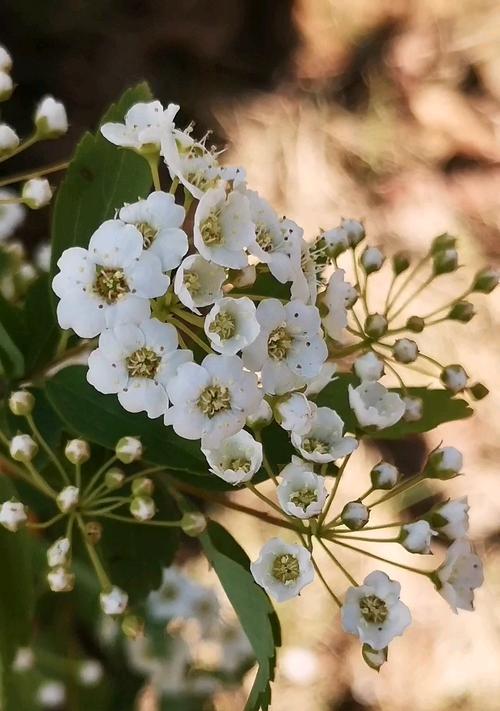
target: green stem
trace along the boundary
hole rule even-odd
[[[33,434],[38,441],[60,474],[63,480],[67,485],[71,484],[69,477],[64,468],[50,446],[43,437],[36,424],[31,414],[26,415],[26,419]]]
[[[147,155],[146,159],[150,169],[154,187],[156,191],[161,191],[161,183],[159,175],[158,167],[158,163],[159,157],[155,154]]]
[[[380,504],[384,503],[393,498],[401,494],[406,492],[410,489],[417,485],[427,477],[423,474],[418,474],[404,481],[379,499],[370,505],[370,509],[372,509]]]
[[[417,568],[399,563],[382,557],[365,550],[352,546],[344,542],[335,539],[330,541],[335,544],[349,549],[366,556],[374,559],[378,561],[404,569],[408,571],[417,573],[425,576],[430,577],[431,573]]]
[[[317,574],[325,588],[332,598],[338,607],[341,608],[342,606],[341,600],[338,597],[333,591],[327,582],[322,573],[313,556],[311,556],[311,561],[314,567]]]
[[[461,301],[472,293],[471,287],[469,287],[462,294],[443,305],[435,309],[422,317],[425,320],[434,316],[442,311],[446,309],[448,310],[456,304]]]
[[[347,531],[346,533],[335,533],[331,535],[328,539],[329,540],[345,539],[353,541],[361,541],[373,543],[399,543],[399,537],[391,538],[385,538],[387,539],[365,537],[356,535],[354,536],[347,535]],[[360,531],[352,531],[353,534],[357,534]]]
[[[331,506],[334,500],[338,490],[342,476],[346,468],[352,454],[348,454],[345,459],[337,473],[334,484],[331,491],[327,502],[318,520],[318,527],[320,530],[329,512]]]
[[[353,585],[357,587],[359,585],[355,579],[327,547],[323,540],[319,537],[319,542],[327,554],[334,563],[342,572],[349,581]]]
[[[169,189],[169,193],[171,194],[175,194],[179,184],[179,180],[176,176],[172,181]]]
[[[176,307],[172,307],[170,312],[187,322],[199,328],[202,328],[204,324],[204,318],[191,313],[184,310]]]
[[[4,179],[0,181],[0,188],[11,185],[16,183],[28,181],[28,180],[53,173],[65,170],[69,167],[70,163],[68,160],[55,165],[39,168],[38,170],[28,173],[18,174]]]
[[[259,491],[256,486],[249,482],[245,482],[245,485],[252,493],[269,506],[282,515],[286,515],[284,511],[271,500]]]
[[[81,532],[84,543],[89,557],[94,568],[101,587],[104,592],[108,591],[112,588],[112,584],[106,572],[94,546],[89,541],[86,534],[85,524],[81,515],[76,515],[76,520]]]
[[[48,528],[63,518],[66,515],[63,513],[59,513],[50,519],[44,522],[38,523],[28,522],[27,527],[35,529],[44,529]]]
[[[277,488],[279,485],[279,483],[276,476],[273,471],[268,459],[263,448],[263,465],[266,472]],[[258,442],[262,444],[261,432],[254,433],[255,438]]]
[[[38,488],[51,498],[56,499],[57,494],[43,478],[35,468],[31,462],[26,462],[25,465],[29,472],[34,482],[37,482]]]
[[[100,516],[103,518],[136,524],[156,527],[160,527],[177,528],[182,526],[182,521],[162,521],[154,520],[140,521],[136,519],[109,513],[105,513]]]
[[[406,277],[400,285],[396,292],[391,299],[388,304],[384,314],[387,317],[391,309],[415,276],[427,264],[432,255],[428,254],[420,260],[412,269],[410,269]]]
[[[107,471],[116,460],[116,456],[114,453],[94,474],[91,479],[89,483],[84,490],[82,498],[87,501],[94,497],[89,496],[96,493],[92,491],[94,486],[102,475]]]
[[[0,163],[1,163],[24,151],[33,145],[39,140],[39,136],[37,130],[30,137],[26,139],[17,147],[6,154],[0,157]]]
[[[431,284],[435,277],[436,276],[432,273],[418,288],[407,297],[396,311],[392,314],[388,314],[388,318],[392,321],[397,318],[398,315],[420,294]]]
[[[206,343],[201,339],[183,322],[172,316],[168,316],[168,321],[177,328],[184,332],[188,337],[208,354],[212,354],[212,351]]]

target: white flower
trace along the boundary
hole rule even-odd
[[[49,567],[65,566],[68,561],[71,545],[70,540],[66,537],[61,537],[54,542],[47,550],[47,560]]]
[[[90,687],[95,686],[102,680],[104,671],[101,663],[98,660],[90,659],[80,663],[78,670],[78,678],[81,684],[86,687]]]
[[[431,553],[431,547],[432,536],[436,535],[427,521],[420,520],[413,523],[406,524],[401,528],[400,535],[400,543],[405,549],[412,553],[427,554]]]
[[[11,70],[13,62],[12,63],[12,58],[10,54],[6,48],[2,45],[0,45],[0,71],[8,72]]]
[[[414,422],[418,421],[422,418],[423,412],[423,402],[422,398],[413,396],[404,396],[403,400],[405,407],[405,412],[403,416],[403,419],[408,422]]]
[[[4,101],[8,99],[11,95],[14,89],[14,85],[10,75],[0,69],[0,101]]]
[[[69,592],[73,590],[75,581],[75,575],[62,566],[58,566],[51,569],[47,576],[47,578],[51,591],[56,592]]]
[[[52,190],[47,179],[41,178],[34,178],[29,180],[23,185],[22,192],[22,198],[25,205],[31,209],[39,209],[49,204],[52,197]]]
[[[463,457],[460,451],[453,447],[444,447],[433,451],[429,456],[424,471],[428,477],[446,480],[454,477],[460,473],[463,465]]]
[[[174,282],[174,292],[185,306],[194,312],[200,314],[199,307],[211,305],[223,296],[222,291],[222,285],[226,278],[226,272],[224,268],[207,261],[201,256],[193,254],[184,259],[177,270]]]
[[[325,361],[321,367],[319,374],[313,379],[309,381],[304,391],[305,396],[313,396],[319,394],[322,390],[326,388],[329,383],[336,379],[335,376],[337,368],[336,364],[331,361]]]
[[[348,324],[347,315],[347,309],[356,301],[357,295],[356,289],[348,282],[343,281],[345,273],[343,269],[338,269],[331,274],[326,290],[320,297],[321,307],[326,313],[322,317],[322,321],[326,331],[331,338],[337,341],[341,341],[344,335],[344,331]]]
[[[226,355],[234,355],[255,340],[259,333],[260,327],[256,317],[256,307],[248,297],[235,298],[227,297],[217,301],[206,317],[204,324],[205,333],[210,340],[213,350]]]
[[[62,102],[56,100],[51,96],[46,96],[40,102],[37,107],[34,118],[38,133],[45,138],[55,138],[66,133],[68,129],[68,124],[66,110]]]
[[[397,339],[393,346],[393,354],[395,359],[400,362],[406,364],[414,362],[417,358],[419,354],[419,350],[417,344],[413,340],[406,338]]]
[[[334,258],[338,256],[346,250],[349,247],[347,231],[341,226],[322,232],[321,237],[324,242],[327,255]]]
[[[468,512],[470,508],[466,497],[454,500],[449,500],[431,513],[430,518],[432,526],[451,540],[465,537],[469,528],[469,519]]]
[[[0,189],[0,240],[4,240],[11,236],[22,222],[25,216],[25,210],[23,206],[17,203],[9,204],[2,204],[1,200],[9,200],[17,196],[12,191],[4,189]]]
[[[316,411],[310,428],[303,436],[296,432],[291,433],[292,444],[300,452],[304,459],[318,463],[327,463],[346,456],[354,451],[357,446],[357,441],[352,437],[343,436],[344,422],[335,411],[327,407],[319,407]]]
[[[303,230],[296,223],[287,219],[283,221],[283,227],[287,226],[291,236],[293,233],[300,246],[300,260],[295,269],[290,289],[291,299],[296,299],[306,304],[315,304],[317,299],[318,286],[317,273],[317,266],[311,251],[310,245],[302,238]]]
[[[311,554],[307,549],[301,546],[286,543],[276,537],[266,543],[262,549],[259,558],[250,564],[250,568],[255,581],[279,602],[285,601],[299,594],[304,587],[312,582],[314,575],[314,570],[311,560]]]
[[[376,247],[366,247],[362,254],[360,258],[360,262],[363,268],[368,275],[376,271],[380,270],[385,260],[385,257],[381,251],[381,250]]]
[[[244,268],[248,263],[248,256],[245,250],[255,238],[255,226],[251,219],[248,199],[238,190],[231,191],[227,196],[224,186],[220,186],[209,190],[202,196],[195,211],[193,232],[194,236],[194,244],[200,254],[206,259],[222,266],[237,269]]]
[[[284,467],[280,474],[282,480],[277,488],[277,497],[284,512],[301,519],[307,519],[320,514],[327,496],[327,491],[324,481],[324,477],[315,474],[311,463],[304,461],[297,457],[292,457],[292,462]]]
[[[216,448],[201,447],[210,467],[210,471],[225,481],[234,485],[249,481],[261,467],[263,457],[262,444],[258,442],[244,429],[230,437],[226,438]]]
[[[110,142],[119,146],[136,150],[159,151],[161,141],[164,135],[171,134],[173,129],[173,121],[179,109],[176,104],[169,104],[166,111],[159,101],[137,103],[128,110],[124,118],[124,123],[107,123],[101,126],[101,133]]]
[[[484,579],[482,562],[475,552],[469,540],[463,538],[455,541],[448,549],[446,559],[433,575],[433,580],[439,592],[448,603],[453,611],[457,613],[459,609],[473,611],[474,590],[482,585]]]
[[[254,373],[243,372],[243,364],[237,356],[207,355],[200,365],[193,363],[182,364],[167,386],[168,395],[173,405],[165,414],[165,425],[172,424],[175,431],[179,436],[189,439],[201,439],[203,447],[211,448],[218,447],[224,439],[234,434],[243,428],[247,416],[256,410],[262,397]]]
[[[181,364],[193,360],[191,351],[178,348],[177,329],[152,317],[137,325],[132,324],[122,325],[101,333],[99,340],[99,347],[90,354],[88,361],[89,369],[87,375],[87,381],[100,392],[107,394],[116,393],[123,408],[130,412],[146,411],[150,418],[158,417],[166,412],[169,404],[166,386]]]
[[[160,588],[150,593],[147,599],[147,607],[148,611],[153,618],[157,620],[165,621],[176,618],[186,619],[192,617],[193,613],[192,602],[194,598],[195,585],[175,567],[163,568],[162,579],[162,583]]]
[[[91,455],[90,445],[87,441],[80,439],[74,439],[67,442],[65,449],[65,455],[68,460],[69,461],[74,464],[82,464],[88,461]]]
[[[16,672],[21,672],[28,671],[32,669],[34,665],[35,659],[33,651],[30,647],[19,647],[16,652],[12,665],[12,670]]]
[[[37,703],[46,708],[57,708],[63,705],[66,699],[66,689],[63,683],[58,681],[46,681],[39,686],[36,695]]]
[[[355,360],[354,365],[354,370],[357,376],[363,381],[377,381],[384,375],[384,363],[371,350]]]
[[[80,491],[78,487],[70,485],[62,489],[57,496],[57,503],[59,507],[62,512],[66,513],[74,509],[79,501],[80,495]]]
[[[311,427],[316,414],[317,406],[312,402],[308,400],[304,394],[295,392],[278,399],[274,406],[277,420],[281,427],[288,431],[294,432],[298,435],[303,435],[307,433]]]
[[[193,585],[193,589],[191,603],[192,615],[198,622],[201,628],[202,637],[212,636],[219,623],[220,605],[216,593],[211,589],[198,585]]]
[[[374,571],[365,578],[363,585],[349,588],[346,594],[345,600],[341,610],[341,621],[345,631],[358,637],[363,643],[368,644],[376,651],[384,649],[395,636],[401,635],[411,622],[410,612],[406,605],[400,601],[399,596],[401,587],[399,583],[390,579],[386,574],[380,571]]]
[[[359,501],[351,501],[346,504],[343,509],[341,515],[342,522],[351,530],[358,530],[363,528],[369,520],[370,514],[370,510],[366,505]]]
[[[397,423],[403,415],[405,410],[405,406],[403,401],[397,393],[389,392],[384,386],[377,382],[362,382],[358,387],[354,388],[349,384],[349,401],[351,406],[354,411],[359,423],[363,427],[373,426],[380,430],[391,426]]]
[[[169,277],[162,273],[160,260],[152,253],[143,251],[143,239],[141,233],[134,226],[125,224],[119,220],[107,220],[92,235],[88,250],[78,247],[70,248],[64,251],[57,263],[60,271],[54,278],[52,284],[53,290],[60,299],[57,309],[59,324],[63,329],[72,328],[81,338],[92,338],[104,330],[125,323],[139,323],[150,315],[150,299],[163,295],[169,286]]]
[[[123,206],[119,213],[119,217],[123,222],[134,225],[139,231],[143,238],[143,248],[159,258],[163,271],[169,271],[179,266],[188,249],[188,242],[187,235],[181,228],[185,218],[185,209],[176,203],[173,195],[161,191],[157,191],[150,194],[148,198]]]
[[[34,439],[30,435],[24,434],[20,434],[13,437],[10,443],[9,448],[10,455],[13,459],[24,463],[31,462],[38,452],[38,446]]]
[[[0,154],[9,152],[13,150],[19,146],[20,140],[17,134],[11,127],[6,124],[0,124]]]
[[[260,302],[256,314],[262,330],[254,342],[243,351],[243,360],[246,367],[256,372],[261,371],[262,382],[265,392],[279,395],[301,387],[318,375],[327,356],[327,348],[321,332],[319,312],[315,306],[307,305],[295,300],[284,305],[276,299],[266,299]]]
[[[467,385],[468,377],[466,372],[462,366],[458,365],[451,365],[444,368],[441,374],[441,380],[447,389],[455,393],[463,391]]]
[[[142,457],[143,451],[142,443],[138,438],[126,436],[119,440],[115,448],[116,457],[124,464],[128,464],[138,460]]]
[[[266,399],[262,399],[257,409],[247,417],[246,424],[249,427],[255,430],[259,430],[271,423],[273,420],[273,414],[272,409]]]
[[[114,586],[107,592],[100,592],[100,604],[103,612],[108,615],[120,615],[124,613],[128,604],[128,595],[122,590],[116,586]]]
[[[0,525],[12,532],[18,531],[27,521],[26,508],[23,503],[14,500],[3,502],[0,506]]]
[[[130,505],[130,512],[135,519],[139,521],[147,521],[153,518],[156,512],[156,506],[153,499],[149,496],[134,496]]]
[[[390,489],[394,487],[398,481],[399,477],[399,471],[395,466],[387,462],[382,461],[372,468],[370,475],[371,477],[371,482],[374,489]]]

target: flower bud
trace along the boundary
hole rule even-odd
[[[7,73],[12,69],[13,64],[11,55],[3,45],[0,45],[0,71]]]
[[[365,238],[366,234],[364,226],[361,222],[353,219],[342,219],[340,226],[344,229],[347,234],[348,243],[351,247],[355,247]]]
[[[97,545],[101,539],[103,530],[102,526],[99,522],[95,521],[90,521],[85,524],[85,534],[87,539],[91,545]]]
[[[403,418],[406,422],[416,422],[422,419],[423,413],[423,402],[422,398],[413,396],[406,396],[402,398],[405,405],[405,410]]]
[[[82,662],[79,667],[78,672],[78,681],[85,687],[94,687],[103,679],[103,668],[100,662],[94,659],[90,659]]]
[[[406,328],[412,332],[419,333],[423,331],[425,327],[425,322],[423,318],[414,315],[414,316],[409,317],[406,323]]]
[[[142,619],[138,616],[128,614],[130,615],[126,615],[122,622],[121,628],[124,635],[128,638],[134,640],[142,636],[144,632],[144,623]]]
[[[468,377],[467,374],[462,366],[458,364],[453,364],[444,368],[441,374],[440,378],[446,388],[455,394],[464,390],[467,384]]]
[[[393,346],[393,353],[394,357],[398,362],[407,364],[415,361],[420,353],[417,344],[413,340],[406,338],[397,339]]]
[[[14,88],[13,82],[10,76],[5,71],[0,70],[0,102],[5,101],[9,99],[13,92]]]
[[[104,479],[105,484],[108,489],[113,490],[120,488],[122,486],[125,479],[125,474],[122,470],[117,467],[111,467],[106,473]]]
[[[108,592],[101,592],[100,597],[100,602],[101,608],[104,613],[105,614],[114,616],[123,614],[127,608],[128,602],[128,594],[115,585]]]
[[[490,294],[496,287],[500,278],[500,273],[488,267],[476,272],[472,286],[472,291],[477,293]]]
[[[467,496],[459,499],[447,501],[433,510],[426,516],[431,526],[445,536],[450,540],[454,540],[466,537],[469,529],[469,518],[468,514],[469,508]]]
[[[50,96],[46,96],[38,105],[34,119],[39,137],[45,139],[51,139],[56,138],[66,133],[68,129],[68,125],[66,111],[64,105]]]
[[[359,530],[365,526],[369,519],[370,512],[367,506],[358,501],[347,502],[342,511],[341,516],[342,521],[350,530]]]
[[[474,308],[473,304],[467,301],[460,301],[453,306],[450,310],[447,317],[451,320],[455,320],[464,323],[468,323],[472,319],[475,314]]]
[[[458,266],[458,252],[454,249],[446,249],[436,253],[433,258],[433,274],[436,276],[452,272],[456,270]]]
[[[378,338],[382,336],[386,333],[388,326],[387,319],[383,315],[378,313],[375,313],[368,316],[365,321],[364,330],[367,335],[373,338]]]
[[[424,473],[427,477],[436,479],[445,480],[453,478],[459,474],[463,465],[463,457],[460,451],[453,447],[444,447],[433,451],[429,456],[424,469]]]
[[[154,517],[156,510],[155,501],[149,496],[134,496],[130,505],[130,512],[135,519],[139,521],[147,521]]]
[[[403,547],[411,553],[428,554],[431,552],[430,547],[432,536],[437,534],[431,528],[428,522],[424,520],[420,520],[403,526],[400,531],[399,541]]]
[[[65,449],[65,457],[73,464],[83,464],[89,460],[91,453],[89,444],[85,440],[79,439],[74,439],[67,442]]]
[[[235,288],[245,288],[250,286],[254,284],[256,280],[257,274],[255,265],[250,265],[239,270],[230,270],[228,280]]]
[[[47,560],[49,567],[53,568],[54,567],[65,566],[68,562],[69,553],[71,548],[70,540],[66,537],[63,537],[56,540],[47,550]]]
[[[52,197],[52,190],[47,179],[41,178],[34,178],[29,180],[23,185],[22,192],[22,198],[25,205],[31,209],[39,209],[49,204]]]
[[[362,647],[362,655],[363,659],[368,666],[372,669],[378,672],[383,665],[388,659],[388,646],[380,650],[375,650],[369,645],[365,643]]]
[[[392,261],[392,265],[394,273],[397,277],[399,275],[408,269],[410,265],[410,260],[408,254],[405,252],[398,252],[393,256]]]
[[[34,396],[28,391],[14,391],[9,398],[9,408],[14,415],[21,416],[30,415],[34,408],[35,402]]]
[[[325,246],[326,254],[331,258],[335,258],[339,256],[348,248],[349,244],[347,230],[340,226],[323,232],[321,236]]]
[[[115,449],[115,453],[118,460],[125,464],[128,464],[138,460],[143,456],[143,449],[140,439],[133,437],[127,436],[121,438],[118,442]]]
[[[61,566],[53,568],[47,575],[47,578],[50,589],[54,592],[69,592],[74,589],[75,575]]]
[[[66,513],[70,512],[77,506],[79,502],[80,492],[78,487],[70,485],[62,489],[57,496],[56,501],[61,512]]]
[[[455,248],[457,242],[456,238],[446,233],[443,233],[435,238],[432,242],[430,251],[432,255],[434,255],[441,251]]]
[[[260,430],[272,422],[273,418],[273,414],[272,409],[266,399],[262,399],[257,410],[247,417],[246,424],[247,426],[256,431]]]
[[[0,506],[0,525],[12,532],[16,532],[27,523],[27,519],[26,508],[24,504],[12,498],[10,501],[3,502]]]
[[[354,373],[363,381],[377,381],[384,375],[384,364],[371,350],[365,354],[357,358],[354,363]]]
[[[384,461],[380,461],[371,471],[370,476],[373,489],[380,489],[387,490],[392,488],[397,484],[399,477],[399,472],[396,466]]]
[[[206,530],[207,524],[205,516],[198,512],[186,512],[181,519],[181,528],[186,535],[193,537],[198,537]]]
[[[38,452],[38,445],[30,435],[24,434],[13,436],[10,445],[10,454],[13,459],[20,462],[25,463],[31,462]]]
[[[23,672],[31,670],[33,668],[35,661],[35,656],[32,649],[29,647],[18,647],[14,660],[12,664],[12,670],[16,672]]]
[[[385,257],[381,251],[381,250],[375,247],[366,247],[360,258],[361,265],[367,275],[380,270],[385,260]]]
[[[0,124],[0,156],[4,155],[9,153],[18,147],[20,140],[17,134],[11,127],[6,124]]]
[[[481,400],[489,394],[489,390],[483,383],[477,382],[470,386],[468,391],[472,398],[477,401]]]
[[[145,477],[140,477],[132,481],[131,487],[133,495],[138,496],[151,496],[154,490],[154,485],[153,481],[149,478]]]

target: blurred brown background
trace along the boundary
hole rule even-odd
[[[500,11],[498,0],[377,0],[176,0],[25,1],[3,0],[0,9],[0,39],[15,57],[14,77],[19,86],[3,117],[20,130],[29,131],[29,117],[34,101],[48,91],[66,102],[72,127],[64,141],[38,147],[27,157],[19,157],[16,168],[29,167],[66,157],[83,129],[95,124],[106,106],[134,81],[147,78],[160,99],[180,102],[184,121],[196,119],[201,131],[212,126],[217,139],[228,143],[230,160],[247,166],[250,184],[314,236],[318,228],[334,227],[341,216],[364,217],[370,242],[391,251],[403,247],[419,255],[434,235],[447,230],[460,237],[462,261],[468,268],[442,280],[420,303],[423,312],[459,292],[468,282],[467,271],[488,263],[498,264],[500,216]],[[318,584],[307,589],[301,599],[280,607],[285,642],[274,692],[273,711],[498,711],[500,707],[500,571],[499,392],[500,385],[499,294],[493,294],[469,326],[450,325],[419,340],[432,354],[446,362],[458,362],[492,389],[490,397],[478,404],[475,419],[445,427],[427,438],[426,447],[443,440],[464,450],[466,476],[427,492],[429,496],[470,495],[472,533],[486,560],[486,584],[477,597],[477,613],[454,616],[426,583],[388,568],[403,583],[403,599],[413,608],[414,626],[391,645],[390,662],[378,675],[362,665],[358,643],[340,632],[336,609]],[[253,556],[271,533],[253,520],[221,513],[220,517]],[[362,451],[342,493],[344,501],[359,490],[379,452]],[[417,467],[424,444],[418,441],[405,445],[405,472]],[[242,707],[241,694],[227,693],[216,700],[219,711],[237,711]],[[32,240],[41,237],[39,216],[29,222]],[[371,565],[352,560],[357,577],[369,572]],[[331,570],[331,582],[341,591],[344,583]],[[204,565],[193,566],[206,576]]]

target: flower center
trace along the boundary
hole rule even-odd
[[[143,247],[147,250],[153,243],[158,233],[158,232],[153,226],[148,223],[140,223],[136,225],[143,238]]]
[[[199,275],[195,272],[186,271],[184,275],[184,284],[191,295],[196,295],[201,289],[201,283]]]
[[[201,224],[200,229],[203,241],[208,246],[219,245],[223,244],[224,240],[219,220],[219,211],[212,211],[204,222]]]
[[[211,188],[216,187],[219,181],[219,177],[217,176],[211,178],[205,174],[201,171],[196,172],[191,172],[186,175],[187,181],[204,192]]]
[[[302,447],[306,452],[311,453],[325,454],[329,452],[329,447],[326,442],[316,438],[312,437],[308,437],[303,440]]]
[[[215,317],[209,328],[209,332],[218,334],[221,340],[227,340],[233,337],[236,331],[236,323],[233,315],[228,312],[220,311]]]
[[[220,412],[230,409],[231,405],[231,397],[229,389],[226,386],[215,384],[206,387],[201,393],[196,404],[204,415],[211,419]]]
[[[268,338],[268,355],[274,360],[279,361],[284,360],[293,344],[293,338],[289,333],[284,326],[279,326],[271,332]]]
[[[161,361],[161,357],[156,354],[152,349],[146,347],[142,347],[130,355],[126,360],[128,372],[131,377],[137,377],[153,379],[155,376]]]
[[[256,227],[256,242],[261,248],[265,253],[272,251],[274,245],[272,236],[269,230],[266,226],[262,224],[258,224]]]
[[[292,554],[282,554],[275,557],[272,567],[271,572],[274,578],[285,585],[296,581],[300,575],[300,567],[299,562],[296,556]]]
[[[386,603],[375,595],[369,595],[362,598],[359,603],[360,611],[364,619],[369,623],[380,624],[384,623],[387,618],[389,612]]]
[[[251,462],[243,457],[239,457],[229,461],[226,468],[235,471],[241,471],[246,472],[250,472]]]
[[[290,497],[290,501],[297,506],[302,508],[304,512],[310,504],[318,501],[318,499],[316,490],[303,487],[303,488],[294,492]]]
[[[117,300],[130,291],[125,275],[122,269],[108,268],[97,266],[94,284],[94,289],[97,294],[109,304],[115,303]]]

